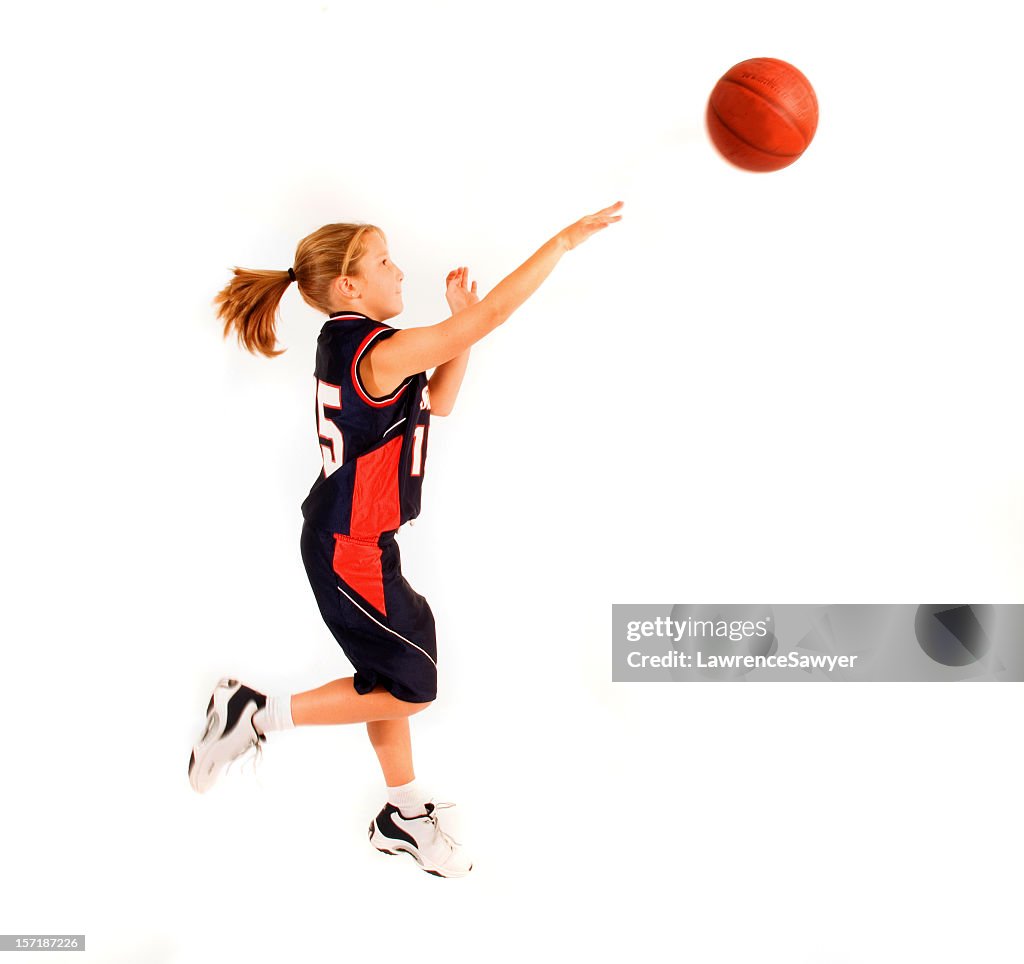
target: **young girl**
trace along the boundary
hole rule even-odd
[[[619,202],[563,229],[481,300],[464,267],[448,273],[446,296],[452,316],[433,326],[399,330],[384,323],[401,313],[403,273],[390,258],[384,233],[373,225],[328,224],[301,241],[288,271],[234,269],[234,277],[215,299],[226,336],[233,330],[246,349],[275,357],[277,308],[292,280],[307,304],[329,316],[318,338],[315,372],[317,428],[324,466],[302,506],[301,554],[321,614],[354,668],[356,674],[289,697],[269,697],[233,679],[222,679],[210,697],[205,730],[192,752],[188,771],[192,787],[201,794],[213,785],[225,765],[265,741],[267,732],[303,725],[365,723],[386,781],[387,803],[370,825],[370,843],[385,853],[409,852],[427,872],[444,877],[463,877],[473,866],[460,845],[442,830],[435,802],[416,785],[408,717],[426,708],[436,697],[436,651],[433,618],[428,604],[402,577],[396,530],[419,514],[430,415],[451,413],[467,366],[470,347],[505,321],[539,287],[565,253],[621,217]]]

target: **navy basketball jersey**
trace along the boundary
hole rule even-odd
[[[324,325],[318,338],[315,371],[315,408],[323,468],[302,505],[303,518],[320,530],[363,539],[371,539],[394,529],[419,515],[422,483],[426,459],[429,418],[429,397],[425,372],[411,376],[387,396],[372,397],[359,377],[359,364],[373,346],[398,330],[356,312],[334,312]]]

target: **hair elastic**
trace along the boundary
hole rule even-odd
[[[292,282],[296,281],[296,276],[293,268],[289,266],[288,272],[289,278]]]

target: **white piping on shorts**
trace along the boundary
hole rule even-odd
[[[415,648],[426,656],[436,668],[436,661],[426,651],[410,640],[381,623],[361,606],[347,593],[338,585],[338,590],[351,602],[379,626]]]

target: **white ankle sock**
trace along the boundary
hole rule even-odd
[[[289,729],[295,727],[291,714],[291,696],[280,697],[268,696],[265,708],[256,712],[253,717],[253,724],[258,733],[265,733],[269,731]]]
[[[430,796],[418,788],[415,779],[413,781],[399,787],[387,787],[388,802],[399,809],[403,816],[408,818],[425,814],[425,804],[430,800]]]

